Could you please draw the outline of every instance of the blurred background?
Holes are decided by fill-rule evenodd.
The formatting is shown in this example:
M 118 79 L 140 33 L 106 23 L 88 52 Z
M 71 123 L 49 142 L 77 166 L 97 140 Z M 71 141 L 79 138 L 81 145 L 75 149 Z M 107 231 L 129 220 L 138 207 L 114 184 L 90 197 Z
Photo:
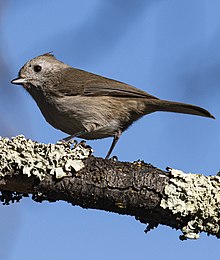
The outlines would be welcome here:
M 195 104 L 207 109 L 215 116 L 216 120 L 186 115 L 167 113 L 156 113 L 145 117 L 137 122 L 123 134 L 113 153 L 122 161 L 144 160 L 164 170 L 167 166 L 189 172 L 213 175 L 219 171 L 219 158 L 218 149 L 220 145 L 219 125 L 220 67 L 220 0 L 106 0 L 75 0 L 51 1 L 47 0 L 29 1 L 4 0 L 0 2 L 0 135 L 9 137 L 23 134 L 28 138 L 45 143 L 54 143 L 67 135 L 50 126 L 44 119 L 34 101 L 21 87 L 10 84 L 10 80 L 16 77 L 19 70 L 27 60 L 51 50 L 57 58 L 72 66 L 131 84 L 161 98 Z M 219 259 L 220 251 L 217 239 L 203 234 L 198 241 L 178 241 L 180 232 L 161 226 L 146 235 L 144 232 L 145 226 L 131 217 L 93 210 L 87 210 L 72 206 L 63 202 L 38 204 L 28 199 L 24 199 L 19 203 L 7 206 L 0 205 L 0 259 L 7 260 L 28 259 L 128 259 Z M 95 156 L 104 157 L 112 140 L 106 139 L 86 142 L 95 150 Z

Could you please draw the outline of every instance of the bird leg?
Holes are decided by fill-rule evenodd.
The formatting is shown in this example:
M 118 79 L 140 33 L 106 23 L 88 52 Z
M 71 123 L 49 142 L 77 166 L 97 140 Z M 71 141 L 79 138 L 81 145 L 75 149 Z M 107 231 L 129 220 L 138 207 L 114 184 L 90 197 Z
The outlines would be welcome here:
M 83 134 L 87 132 L 87 130 L 83 130 L 83 131 L 78 132 L 72 135 L 68 136 L 66 138 L 59 140 L 65 142 L 66 142 L 70 140 Z
M 110 156 L 114 148 L 120 137 L 122 133 L 121 129 L 120 131 L 119 129 L 118 131 L 114 136 L 114 138 L 110 148 L 105 158 L 106 159 L 108 159 Z M 59 141 L 61 141 L 66 142 L 74 138 L 75 137 L 77 137 L 89 131 L 85 130 L 83 130 L 83 131 L 76 133 L 72 135 L 68 136 L 65 138 Z
M 122 132 L 120 129 L 115 135 L 113 141 L 109 150 L 105 158 L 106 159 L 108 159 L 112 152 L 114 148 L 120 137 L 122 133 Z

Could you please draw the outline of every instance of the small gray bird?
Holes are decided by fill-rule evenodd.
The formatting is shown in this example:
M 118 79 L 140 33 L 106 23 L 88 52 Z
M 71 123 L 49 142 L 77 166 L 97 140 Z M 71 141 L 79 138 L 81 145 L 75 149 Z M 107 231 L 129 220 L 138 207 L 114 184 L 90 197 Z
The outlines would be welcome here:
M 74 68 L 58 60 L 50 53 L 46 53 L 30 60 L 20 69 L 18 77 L 10 83 L 21 85 L 26 89 L 35 100 L 47 122 L 56 128 L 70 135 L 63 141 L 68 141 L 74 137 L 78 137 L 86 139 L 97 139 L 109 137 L 113 137 L 113 141 L 106 157 L 109 157 L 122 133 L 135 121 L 145 115 L 158 111 L 164 111 L 180 113 L 191 114 L 205 117 L 214 118 L 208 111 L 200 107 L 188 104 L 170 101 L 162 100 L 132 86 L 121 82 Z

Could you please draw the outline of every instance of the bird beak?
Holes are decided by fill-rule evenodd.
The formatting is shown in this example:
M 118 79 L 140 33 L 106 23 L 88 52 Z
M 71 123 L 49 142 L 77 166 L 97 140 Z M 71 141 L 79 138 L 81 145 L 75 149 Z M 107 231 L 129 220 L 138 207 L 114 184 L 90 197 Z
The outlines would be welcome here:
M 22 85 L 28 81 L 24 78 L 15 78 L 17 79 L 13 79 L 11 82 L 12 84 L 21 85 Z

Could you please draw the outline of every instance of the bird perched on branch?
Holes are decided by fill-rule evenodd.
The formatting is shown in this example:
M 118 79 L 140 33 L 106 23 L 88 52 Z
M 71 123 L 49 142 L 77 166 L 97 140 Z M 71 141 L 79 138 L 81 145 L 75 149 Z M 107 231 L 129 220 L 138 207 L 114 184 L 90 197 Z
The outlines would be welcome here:
M 18 78 L 11 81 L 11 83 L 21 85 L 26 89 L 36 102 L 47 122 L 56 128 L 70 135 L 63 141 L 68 141 L 74 137 L 78 137 L 86 139 L 97 139 L 109 137 L 113 137 L 113 141 L 106 157 L 108 159 L 122 133 L 134 122 L 143 116 L 158 111 L 163 111 L 180 113 L 196 115 L 211 118 L 215 117 L 207 111 L 200 107 L 184 103 L 162 100 L 130 85 L 98 75 L 78 69 L 72 67 L 58 60 L 50 53 L 46 53 L 30 60 L 19 71 Z

